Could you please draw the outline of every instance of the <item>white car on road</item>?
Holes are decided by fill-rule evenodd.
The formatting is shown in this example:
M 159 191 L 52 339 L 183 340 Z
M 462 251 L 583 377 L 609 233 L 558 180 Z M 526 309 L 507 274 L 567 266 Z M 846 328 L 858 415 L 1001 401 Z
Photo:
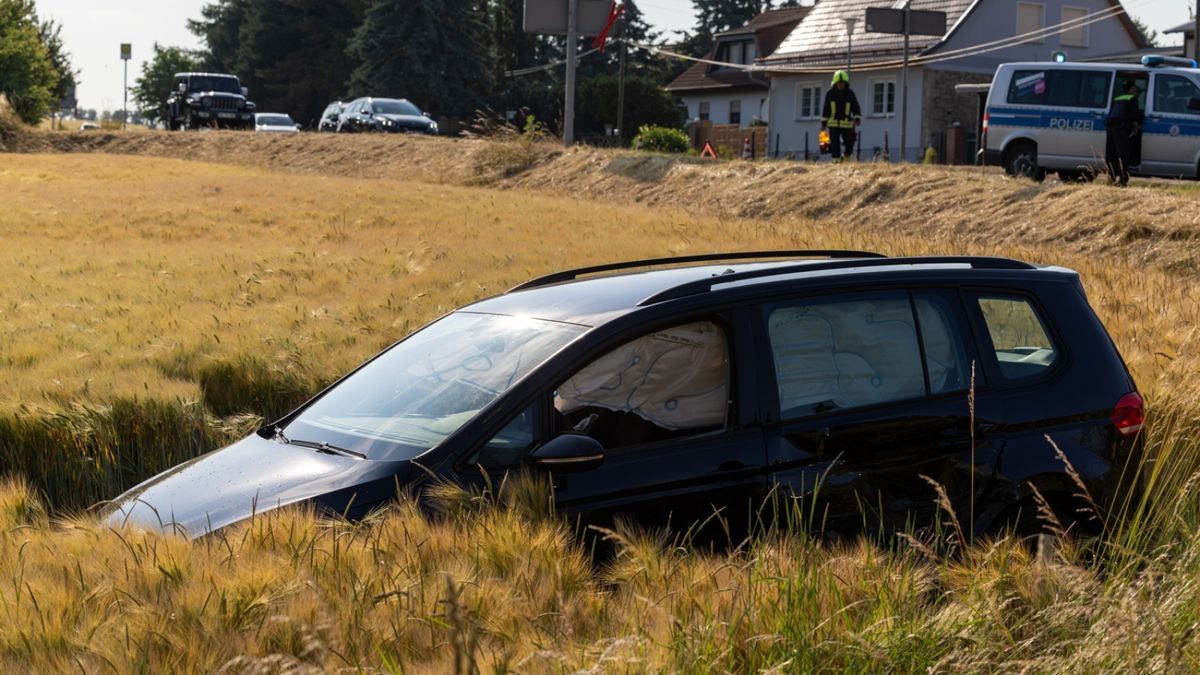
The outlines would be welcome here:
M 298 133 L 299 127 L 289 115 L 278 113 L 255 113 L 255 131 L 266 132 Z

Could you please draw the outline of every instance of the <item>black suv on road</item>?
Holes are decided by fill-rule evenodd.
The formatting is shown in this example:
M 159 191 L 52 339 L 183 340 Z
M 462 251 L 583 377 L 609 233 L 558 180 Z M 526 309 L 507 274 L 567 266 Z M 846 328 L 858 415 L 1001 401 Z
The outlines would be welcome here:
M 169 129 L 229 128 L 254 130 L 256 104 L 247 100 L 248 90 L 241 86 L 236 76 L 226 74 L 204 73 L 177 73 L 174 77 L 172 90 L 167 100 L 167 124 Z
M 402 485 L 417 489 L 437 479 L 478 487 L 510 470 L 543 472 L 551 478 L 560 510 L 597 523 L 625 513 L 647 524 L 686 527 L 719 511 L 739 533 L 769 498 L 799 505 L 822 532 L 892 531 L 940 519 L 931 480 L 941 485 L 964 525 L 981 534 L 1011 523 L 1030 526 L 1036 489 L 1066 523 L 1079 519 L 1078 490 L 1049 440 L 1053 440 L 1102 506 L 1114 503 L 1124 471 L 1137 463 L 1143 406 L 1127 368 L 1088 302 L 1076 272 L 996 257 L 890 257 L 847 251 L 788 251 L 694 256 L 598 266 L 551 274 L 449 313 L 385 350 L 290 414 L 230 446 L 185 463 L 133 488 L 110 505 L 109 522 L 172 527 L 197 535 L 248 518 L 252 513 L 306 500 L 357 517 L 388 502 Z

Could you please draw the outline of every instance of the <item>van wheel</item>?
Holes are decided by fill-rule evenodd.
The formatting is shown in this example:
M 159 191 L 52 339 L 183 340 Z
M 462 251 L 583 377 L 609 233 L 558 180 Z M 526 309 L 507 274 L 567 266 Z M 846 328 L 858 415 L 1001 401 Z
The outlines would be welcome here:
M 1037 150 L 1034 144 L 1027 142 L 1020 142 L 1010 147 L 1006 154 L 1003 162 L 1006 173 L 1011 176 L 1029 178 L 1036 182 L 1040 183 L 1045 180 L 1046 172 L 1044 168 L 1037 166 Z

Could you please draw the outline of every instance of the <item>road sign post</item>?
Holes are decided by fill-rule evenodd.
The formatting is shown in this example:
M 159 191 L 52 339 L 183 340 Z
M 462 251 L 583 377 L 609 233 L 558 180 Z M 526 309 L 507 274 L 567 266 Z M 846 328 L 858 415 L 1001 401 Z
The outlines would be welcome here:
M 122 122 L 122 129 L 127 129 L 128 113 L 128 63 L 131 57 L 131 43 L 121 43 L 120 48 L 120 53 L 124 68 L 123 95 Z
M 906 161 L 907 136 L 908 88 L 907 84 L 910 42 L 910 36 L 914 34 L 921 35 L 944 36 L 946 31 L 946 12 L 919 10 L 915 11 L 910 8 L 911 0 L 900 0 L 904 5 L 898 9 L 870 7 L 866 9 L 866 32 L 903 34 L 903 48 L 901 72 L 901 106 L 900 151 L 901 161 Z
M 574 143 L 575 96 L 578 38 L 582 36 L 595 36 L 601 33 L 608 21 L 611 0 L 526 0 L 523 23 L 525 33 L 566 35 L 566 66 L 564 100 L 564 124 L 563 135 L 564 143 L 569 146 Z

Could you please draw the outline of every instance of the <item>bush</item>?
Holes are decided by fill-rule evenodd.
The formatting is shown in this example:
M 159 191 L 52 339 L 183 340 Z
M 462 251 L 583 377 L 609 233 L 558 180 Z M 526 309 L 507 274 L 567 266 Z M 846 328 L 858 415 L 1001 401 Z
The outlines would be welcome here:
M 643 125 L 640 129 L 633 142 L 633 147 L 649 151 L 673 153 L 686 153 L 690 148 L 690 142 L 688 136 L 681 130 L 661 126 Z

